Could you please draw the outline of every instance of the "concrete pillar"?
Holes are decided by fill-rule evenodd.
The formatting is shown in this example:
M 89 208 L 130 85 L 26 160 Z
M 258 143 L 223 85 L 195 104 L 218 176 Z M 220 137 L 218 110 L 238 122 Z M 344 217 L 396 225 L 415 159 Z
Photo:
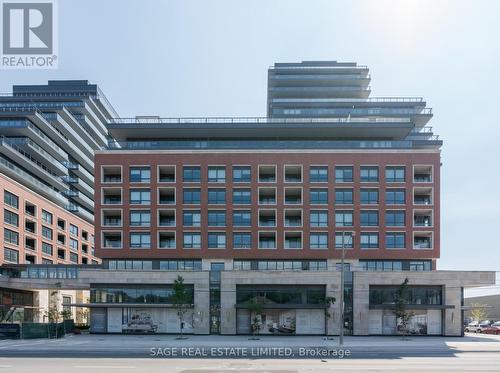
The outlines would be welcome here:
M 368 282 L 363 281 L 356 276 L 357 273 L 355 271 L 353 282 L 353 335 L 369 335 L 369 329 L 369 286 Z
M 339 324 L 341 315 L 340 292 L 340 283 L 333 281 L 326 284 L 326 297 L 335 297 L 336 301 L 327 311 L 330 316 L 326 318 L 326 331 L 327 335 L 339 335 Z
M 444 328 L 443 328 L 445 336 L 461 336 L 462 331 L 461 314 L 461 291 L 460 287 L 452 286 L 445 286 L 444 289 L 444 301 L 443 299 L 445 305 L 453 305 L 455 308 L 447 309 L 443 312 L 445 313 L 444 320 Z
M 221 321 L 220 330 L 221 334 L 236 334 L 236 286 L 235 282 L 231 281 L 224 281 L 224 273 L 222 273 L 223 279 L 221 286 Z
M 194 334 L 209 334 L 210 318 L 209 311 L 210 307 L 209 300 L 209 286 L 208 282 L 206 283 L 196 282 L 194 285 L 194 302 L 195 304 L 193 317 L 194 329 Z

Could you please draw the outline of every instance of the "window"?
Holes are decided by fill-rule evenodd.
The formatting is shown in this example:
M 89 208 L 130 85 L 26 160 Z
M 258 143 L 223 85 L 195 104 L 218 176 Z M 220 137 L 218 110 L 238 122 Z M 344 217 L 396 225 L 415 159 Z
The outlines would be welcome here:
M 225 233 L 221 233 L 209 232 L 208 235 L 208 248 L 217 248 L 221 249 L 226 247 L 226 237 Z
M 151 246 L 151 238 L 150 233 L 136 232 L 132 233 L 130 233 L 130 247 L 133 248 L 150 248 Z
M 4 190 L 4 203 L 9 206 L 17 209 L 19 206 L 19 200 L 18 196 L 14 195 L 14 194 Z
M 310 236 L 310 248 L 313 249 L 327 249 L 328 247 L 328 234 L 326 233 L 311 233 Z
M 52 245 L 45 242 L 42 242 L 42 253 L 52 256 L 53 254 L 53 247 Z
M 353 190 L 351 189 L 341 189 L 337 188 L 336 190 L 335 188 L 335 204 L 353 204 Z
M 4 222 L 11 225 L 18 227 L 19 225 L 19 219 L 18 214 L 12 212 L 8 210 L 4 209 Z
M 377 189 L 361 189 L 360 194 L 360 200 L 361 204 L 378 204 L 379 195 Z
M 183 169 L 183 181 L 186 182 L 200 182 L 201 180 L 201 174 L 200 167 L 198 166 L 185 166 Z
M 385 218 L 386 226 L 405 226 L 405 211 L 386 211 Z
M 137 211 L 130 211 L 130 225 L 133 226 L 146 226 L 146 227 L 151 225 L 151 213 L 148 211 L 141 211 L 135 210 Z
M 53 215 L 49 212 L 45 210 L 42 209 L 42 213 L 41 215 L 42 221 L 48 224 L 52 224 L 53 222 Z
M 69 230 L 71 235 L 78 236 L 79 234 L 79 228 L 76 226 L 72 224 L 70 224 L 70 228 Z
M 247 227 L 251 226 L 251 212 L 249 211 L 233 211 L 233 226 L 236 227 Z
M 360 214 L 360 225 L 363 226 L 378 226 L 379 222 L 378 215 L 378 211 L 361 211 Z
M 53 238 L 53 230 L 45 226 L 42 226 L 42 236 L 47 239 L 50 240 L 54 239 Z
M 328 189 L 324 188 L 325 189 L 311 189 L 310 192 L 310 204 L 327 204 L 328 202 Z
M 360 169 L 360 178 L 361 182 L 377 182 L 379 181 L 378 168 L 379 167 L 373 166 L 362 166 Z
M 208 211 L 208 226 L 225 226 L 226 224 L 226 215 L 225 211 Z
M 251 193 L 250 189 L 234 189 L 233 192 L 233 204 L 250 204 L 251 202 Z
M 201 222 L 201 215 L 200 211 L 193 211 L 187 210 L 183 212 L 183 226 L 199 227 Z
M 411 261 L 409 264 L 409 270 L 412 271 L 430 271 L 431 269 L 431 263 L 428 261 L 422 262 L 424 261 Z
M 194 188 L 190 188 L 192 189 L 184 189 L 183 192 L 183 203 L 186 204 L 200 204 L 201 200 L 201 194 L 200 189 Z
M 233 169 L 233 183 L 251 182 L 251 167 L 249 166 L 234 166 Z
M 318 210 L 314 210 L 310 212 L 310 226 L 313 227 L 328 227 L 328 212 L 326 211 Z
M 130 204 L 141 205 L 149 205 L 151 201 L 151 193 L 149 189 L 132 189 L 134 190 L 130 190 Z
M 70 241 L 70 249 L 76 251 L 78 251 L 78 241 L 74 239 L 71 238 Z
M 335 180 L 337 183 L 348 182 L 352 182 L 353 180 L 353 167 L 351 166 L 337 166 L 335 169 Z
M 326 166 L 311 166 L 310 169 L 310 176 L 309 178 L 311 183 L 323 182 L 327 182 L 328 180 L 328 167 Z
M 19 233 L 16 232 L 8 229 L 4 228 L 4 241 L 7 243 L 14 245 L 18 245 L 19 243 Z
M 386 192 L 386 204 L 391 205 L 401 205 L 405 204 L 405 190 L 403 189 L 387 189 Z
M 386 247 L 390 249 L 394 249 L 405 248 L 405 233 L 401 232 L 392 232 L 390 233 L 386 233 L 385 241 Z
M 4 248 L 4 260 L 8 262 L 15 263 L 19 263 L 19 254 L 17 250 L 10 249 L 8 248 Z
M 363 248 L 378 248 L 378 233 L 361 233 L 360 238 L 360 247 Z
M 74 253 L 70 253 L 70 261 L 74 263 L 78 263 L 78 254 Z
M 217 166 L 217 167 L 213 166 L 209 166 L 208 169 L 208 182 L 224 183 L 226 180 L 226 171 L 225 167 L 221 167 Z
M 184 233 L 183 238 L 183 247 L 186 248 L 194 248 L 198 249 L 201 248 L 201 237 L 200 233 Z
M 130 182 L 133 183 L 149 183 L 151 180 L 151 175 L 150 168 L 148 167 L 131 167 L 130 170 Z
M 354 246 L 354 238 L 352 232 L 336 232 L 335 235 L 335 248 L 338 249 L 343 249 L 341 248 L 348 249 L 352 249 Z
M 386 169 L 385 174 L 386 182 L 405 182 L 405 167 L 401 166 L 387 166 Z
M 233 248 L 238 249 L 247 249 L 251 248 L 251 234 L 249 233 L 243 233 L 237 232 L 233 234 Z
M 351 211 L 337 211 L 335 214 L 335 225 L 338 227 L 348 227 L 353 226 L 353 212 Z
M 211 188 L 209 189 L 208 190 L 208 203 L 211 204 L 225 204 L 226 200 L 226 193 L 225 189 L 215 189 Z
M 72 303 L 72 299 L 71 296 L 63 296 L 62 299 L 62 305 L 63 311 L 67 312 L 71 312 L 71 308 L 70 304 Z

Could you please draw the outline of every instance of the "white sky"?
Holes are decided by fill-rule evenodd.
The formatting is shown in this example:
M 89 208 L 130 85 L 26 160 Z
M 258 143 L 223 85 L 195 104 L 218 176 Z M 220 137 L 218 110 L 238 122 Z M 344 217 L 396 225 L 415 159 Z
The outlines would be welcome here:
M 498 94 L 500 51 L 498 36 L 500 32 L 500 0 L 420 0 L 354 1 L 325 0 L 243 1 L 59 0 L 59 69 L 28 71 L 0 70 L 0 90 L 10 93 L 12 84 L 44 83 L 49 79 L 86 79 L 100 85 L 121 116 L 149 115 L 178 116 L 265 116 L 267 67 L 273 63 L 323 59 L 356 62 L 371 67 L 373 96 L 424 96 L 434 113 L 431 124 L 444 141 L 442 156 L 442 233 L 440 269 L 500 270 L 500 247 L 495 235 L 500 228 L 500 200 L 495 197 L 500 178 Z

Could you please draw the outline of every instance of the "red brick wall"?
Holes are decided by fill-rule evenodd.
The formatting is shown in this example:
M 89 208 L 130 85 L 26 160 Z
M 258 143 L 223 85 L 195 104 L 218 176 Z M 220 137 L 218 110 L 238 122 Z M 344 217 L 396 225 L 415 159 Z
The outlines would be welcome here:
M 417 152 L 380 151 L 376 152 L 347 152 L 343 153 L 311 152 L 307 153 L 263 152 L 244 153 L 240 152 L 215 153 L 191 152 L 180 153 L 156 152 L 105 152 L 96 154 L 96 254 L 102 258 L 270 258 L 293 259 L 340 258 L 340 250 L 334 249 L 334 233 L 343 230 L 356 232 L 354 249 L 347 251 L 346 258 L 375 259 L 409 259 L 438 258 L 440 247 L 440 216 L 439 212 L 440 162 L 440 152 Z M 134 231 L 151 231 L 152 249 L 129 249 L 129 165 L 151 165 L 151 184 L 139 186 L 151 187 L 151 215 L 152 226 L 148 228 L 133 228 Z M 252 183 L 237 183 L 237 187 L 250 187 L 252 191 L 252 205 L 244 208 L 252 210 L 252 228 L 241 228 L 233 230 L 252 231 L 252 249 L 232 249 L 232 165 L 250 165 L 252 169 Z M 123 186 L 123 205 L 109 208 L 122 208 L 122 228 L 106 228 L 105 231 L 123 231 L 123 249 L 101 249 L 101 187 Z M 406 249 L 384 249 L 385 217 L 385 186 L 406 188 L 406 227 L 386 229 L 390 231 L 406 231 Z M 413 187 L 419 184 L 413 182 L 413 165 L 433 165 L 433 182 L 424 184 L 434 188 L 433 205 L 434 215 L 432 228 L 413 228 Z M 166 231 L 175 230 L 177 249 L 157 249 L 157 186 L 176 186 L 176 205 L 171 207 L 176 209 L 176 228 L 161 228 Z M 202 183 L 186 183 L 186 187 L 200 187 L 202 192 L 200 209 L 202 213 L 201 228 L 182 228 L 182 192 L 183 186 L 182 165 L 201 165 Z M 329 191 L 329 228 L 309 228 L 309 211 L 314 208 L 309 206 L 309 187 L 327 187 Z M 359 228 L 360 187 L 379 188 L 379 228 Z M 334 191 L 336 187 L 354 188 L 354 205 L 342 209 L 354 209 L 354 228 L 334 228 Z M 277 187 L 277 205 L 260 207 L 277 209 L 277 228 L 258 228 L 258 185 Z M 303 231 L 303 250 L 283 249 L 284 243 L 284 208 L 303 208 L 303 228 L 286 228 L 286 231 Z M 216 188 L 226 187 L 226 206 L 214 205 L 210 209 L 224 208 L 227 212 L 226 221 L 227 228 L 207 228 L 207 190 L 209 186 Z M 122 165 L 122 185 L 101 183 L 101 165 Z M 308 249 L 308 232 L 313 231 L 329 231 L 329 250 Z M 303 202 L 301 206 L 283 206 L 284 186 L 299 186 L 303 188 Z M 385 179 L 385 165 L 406 165 L 406 182 L 386 184 Z M 413 231 L 419 230 L 432 231 L 434 236 L 433 249 L 413 249 Z M 277 234 L 277 249 L 258 250 L 258 230 L 275 230 Z M 309 165 L 329 165 L 329 183 L 309 183 Z M 182 231 L 200 231 L 202 235 L 202 249 L 182 249 Z M 258 165 L 277 165 L 277 183 L 258 184 Z M 334 170 L 335 165 L 352 165 L 354 169 L 354 183 L 335 183 Z M 289 165 L 303 165 L 303 183 L 284 183 L 284 164 Z M 176 183 L 157 183 L 157 165 L 176 165 Z M 226 184 L 207 183 L 207 166 L 226 165 Z M 379 165 L 379 183 L 360 183 L 360 165 Z M 359 249 L 360 232 L 379 231 L 379 249 Z M 207 233 L 209 231 L 226 231 L 226 249 L 207 249 Z M 376 205 L 362 208 L 373 209 Z M 325 209 L 325 205 L 316 208 Z M 387 206 L 392 209 L 397 207 Z
M 19 264 L 25 263 L 25 254 L 35 256 L 36 260 L 36 264 L 42 264 L 42 258 L 52 260 L 54 264 L 61 263 L 73 263 L 69 261 L 71 251 L 69 248 L 70 238 L 78 239 L 78 263 L 82 263 L 82 257 L 86 257 L 90 265 L 92 259 L 97 260 L 97 258 L 91 255 L 91 249 L 94 245 L 90 241 L 91 237 L 94 233 L 94 226 L 55 204 L 50 202 L 37 194 L 2 174 L 0 174 L 0 220 L 2 223 L 2 228 L 0 232 L 0 264 L 4 263 L 4 248 L 16 249 L 19 253 Z M 7 209 L 19 215 L 19 227 L 17 228 L 4 223 L 4 209 Z M 17 209 L 11 207 L 4 204 L 4 189 L 18 196 L 19 200 L 19 208 Z M 19 245 L 13 245 L 4 241 L 4 228 L 6 228 L 19 233 Z M 25 200 L 36 205 L 36 218 L 25 213 Z M 27 236 L 36 239 L 36 251 L 25 249 L 25 238 Z M 41 221 L 42 208 L 53 215 L 53 220 L 51 225 Z M 42 224 L 52 229 L 53 233 L 52 241 L 42 237 Z M 43 241 L 53 245 L 53 256 L 42 253 L 41 248 Z M 36 223 L 36 233 L 34 234 L 25 230 L 25 220 L 28 219 Z M 66 260 L 57 259 L 57 249 L 60 247 L 66 249 Z M 69 234 L 69 229 L 71 223 L 79 228 L 78 237 Z M 66 237 L 65 246 L 57 243 L 57 233 L 63 233 Z M 57 227 L 57 217 L 66 221 L 66 229 L 63 231 Z M 81 249 L 82 242 L 88 245 L 88 254 L 82 254 Z M 82 230 L 88 232 L 88 240 L 82 239 Z

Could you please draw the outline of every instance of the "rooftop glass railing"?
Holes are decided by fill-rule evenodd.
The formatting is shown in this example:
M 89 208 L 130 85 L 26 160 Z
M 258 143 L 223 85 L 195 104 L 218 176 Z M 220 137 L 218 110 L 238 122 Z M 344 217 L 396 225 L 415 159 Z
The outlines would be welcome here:
M 164 118 L 156 117 L 116 118 L 110 118 L 108 125 L 135 124 L 244 124 L 291 124 L 296 123 L 300 124 L 309 123 L 368 123 L 377 122 L 382 123 L 391 122 L 395 123 L 404 122 L 411 122 L 411 119 L 407 117 L 356 117 L 344 116 L 346 117 L 324 118 L 284 118 L 252 117 L 202 117 Z
M 370 74 L 277 74 L 270 77 L 271 79 L 282 80 L 295 79 L 299 80 L 304 79 L 312 79 L 316 80 L 331 79 L 370 79 Z
M 423 97 L 373 97 L 371 98 L 273 98 L 272 101 L 275 102 L 358 102 L 381 103 L 413 103 L 424 102 Z
M 229 141 L 217 140 L 194 140 L 190 141 L 180 140 L 154 140 L 150 141 L 125 141 L 119 143 L 120 148 L 111 148 L 112 150 L 129 149 L 366 149 L 371 149 L 375 148 L 386 149 L 409 149 L 413 147 L 413 141 L 331 141 L 313 140 L 309 141 L 305 140 L 290 141 L 262 140 L 253 141 L 249 140 L 233 140 Z

